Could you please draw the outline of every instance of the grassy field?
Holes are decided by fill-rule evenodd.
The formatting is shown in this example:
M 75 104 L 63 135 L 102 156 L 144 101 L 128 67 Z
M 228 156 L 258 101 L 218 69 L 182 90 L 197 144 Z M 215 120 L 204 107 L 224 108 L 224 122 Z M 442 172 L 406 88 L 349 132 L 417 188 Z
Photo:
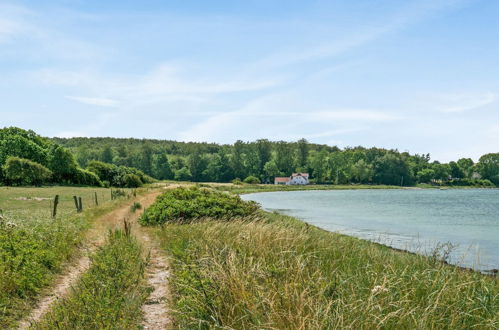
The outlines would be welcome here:
M 0 187 L 0 208 L 3 214 L 0 224 L 0 328 L 9 328 L 30 309 L 36 296 L 46 287 L 50 285 L 55 275 L 61 271 L 63 264 L 74 256 L 77 247 L 83 240 L 85 231 L 89 228 L 95 218 L 109 211 L 121 202 L 117 200 L 111 202 L 110 189 L 100 188 L 58 187 L 36 188 L 22 188 Z M 81 196 L 84 212 L 77 214 L 72 195 Z M 57 217 L 53 220 L 51 204 L 56 193 L 59 197 Z M 97 193 L 99 208 L 95 204 L 95 193 Z
M 190 224 L 167 224 L 158 229 L 158 235 L 166 251 L 171 255 L 173 275 L 170 281 L 172 287 L 174 316 L 177 328 L 290 329 L 375 328 L 462 328 L 495 329 L 499 328 L 499 279 L 449 266 L 435 259 L 397 251 L 377 244 L 321 230 L 290 217 L 264 212 L 242 221 L 222 222 L 206 220 Z
M 320 190 L 337 190 L 360 189 L 402 189 L 405 187 L 382 185 L 339 185 L 284 185 L 262 184 L 242 184 L 238 185 L 232 184 L 204 184 L 200 183 L 199 186 L 204 186 L 213 188 L 218 190 L 227 191 L 237 194 L 243 194 L 261 192 L 286 191 Z
M 92 258 L 92 266 L 82 277 L 70 295 L 55 306 L 43 320 L 32 327 L 35 329 L 129 329 L 138 328 L 142 319 L 141 308 L 148 294 L 143 277 L 146 263 L 139 245 L 129 232 L 118 230 L 109 234 L 108 241 Z

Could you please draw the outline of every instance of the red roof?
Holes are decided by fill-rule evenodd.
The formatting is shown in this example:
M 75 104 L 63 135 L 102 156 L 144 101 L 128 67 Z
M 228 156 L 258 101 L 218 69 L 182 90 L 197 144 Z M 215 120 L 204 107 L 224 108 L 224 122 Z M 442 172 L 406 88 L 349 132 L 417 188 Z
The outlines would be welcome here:
M 275 182 L 286 182 L 290 181 L 290 178 L 288 177 L 275 177 Z

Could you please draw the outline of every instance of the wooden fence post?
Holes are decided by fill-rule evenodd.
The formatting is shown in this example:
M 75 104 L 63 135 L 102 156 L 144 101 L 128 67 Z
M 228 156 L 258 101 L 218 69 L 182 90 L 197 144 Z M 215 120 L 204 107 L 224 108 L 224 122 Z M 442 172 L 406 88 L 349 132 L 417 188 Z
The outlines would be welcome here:
M 73 196 L 74 201 L 75 203 L 76 211 L 79 212 L 79 205 L 78 200 L 76 196 Z
M 59 201 L 59 195 L 56 195 L 54 199 L 53 209 L 52 213 L 52 217 L 55 219 L 57 213 L 57 209 Z
M 79 211 L 77 212 L 82 212 L 83 210 L 82 199 L 83 198 L 79 197 Z
M 95 205 L 98 206 L 99 205 L 98 202 L 97 192 L 94 192 L 95 200 Z

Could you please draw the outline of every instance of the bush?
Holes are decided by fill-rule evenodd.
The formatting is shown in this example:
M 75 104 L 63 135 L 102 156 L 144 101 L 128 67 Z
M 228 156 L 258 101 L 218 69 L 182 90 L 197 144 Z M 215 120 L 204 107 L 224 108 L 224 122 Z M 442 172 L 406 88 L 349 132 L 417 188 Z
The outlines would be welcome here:
M 103 184 L 99 178 L 95 173 L 79 168 L 77 168 L 75 174 L 75 183 L 83 185 L 96 186 L 101 187 L 99 186 L 103 186 Z
M 123 186 L 129 188 L 136 188 L 142 186 L 143 182 L 141 181 L 140 177 L 134 174 L 127 174 L 123 176 Z
M 258 203 L 243 201 L 239 196 L 205 188 L 192 187 L 190 188 L 179 188 L 169 190 L 158 197 L 155 203 L 144 212 L 139 221 L 144 225 L 151 225 L 172 222 L 179 222 L 184 223 L 194 219 L 205 217 L 228 220 L 232 217 L 237 217 L 251 215 L 258 209 Z
M 259 184 L 261 183 L 260 179 L 254 176 L 249 176 L 244 179 L 244 183 L 251 184 Z
M 136 212 L 136 210 L 142 209 L 142 206 L 140 202 L 134 202 L 131 206 L 130 208 L 131 212 Z
M 120 187 L 127 187 L 134 188 L 142 186 L 142 184 L 147 183 L 151 183 L 155 180 L 143 172 L 135 168 L 128 167 L 124 166 L 119 166 L 94 160 L 88 163 L 87 169 L 92 172 L 98 175 L 101 180 L 109 182 L 111 186 Z
M 232 180 L 231 183 L 235 185 L 241 185 L 242 183 L 241 179 L 240 178 L 236 178 Z
M 26 159 L 15 157 L 9 157 L 6 162 L 3 169 L 5 178 L 9 183 L 16 185 L 40 185 L 50 180 L 52 176 L 52 172 L 47 168 L 42 165 L 32 161 Z

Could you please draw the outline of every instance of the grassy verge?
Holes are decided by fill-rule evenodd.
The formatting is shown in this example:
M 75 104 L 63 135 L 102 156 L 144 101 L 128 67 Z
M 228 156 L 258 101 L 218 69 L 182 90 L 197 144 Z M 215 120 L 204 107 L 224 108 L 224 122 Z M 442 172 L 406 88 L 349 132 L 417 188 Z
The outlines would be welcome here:
M 141 308 L 148 294 L 143 278 L 144 274 L 145 263 L 140 246 L 135 239 L 126 232 L 118 230 L 109 234 L 108 243 L 97 252 L 92 259 L 92 265 L 88 272 L 84 274 L 72 293 L 69 297 L 63 300 L 39 323 L 34 325 L 34 329 L 125 329 L 138 328 L 142 317 Z
M 289 329 L 370 328 L 469 328 L 492 329 L 499 327 L 499 280 L 442 264 L 439 260 L 398 251 L 362 240 L 321 230 L 290 217 L 264 212 L 245 221 L 224 222 L 214 221 L 201 221 L 189 224 L 165 224 L 157 231 L 163 246 L 172 257 L 172 276 L 170 280 L 173 292 L 174 319 L 178 328 L 206 328 L 221 327 L 238 329 L 257 328 L 266 329 L 285 328 Z
M 0 223 L 0 328 L 9 328 L 30 310 L 37 295 L 51 284 L 54 278 L 63 268 L 63 264 L 72 258 L 85 237 L 85 232 L 91 225 L 93 220 L 117 207 L 123 200 L 110 201 L 109 189 L 66 187 L 34 188 L 17 188 L 1 187 L 0 192 L 0 207 L 3 211 L 3 219 Z M 51 214 L 50 201 L 57 193 L 60 197 L 57 219 L 52 219 Z M 74 203 L 72 199 L 73 194 L 83 198 L 84 212 L 76 214 Z M 98 195 L 99 207 L 93 206 L 96 192 Z
M 223 191 L 228 191 L 237 194 L 243 194 L 261 192 L 286 191 L 320 190 L 334 190 L 367 189 L 402 189 L 405 187 L 384 185 L 340 185 L 283 185 L 261 184 L 243 184 L 239 185 L 229 184 L 198 184 L 201 186 L 207 186 Z

